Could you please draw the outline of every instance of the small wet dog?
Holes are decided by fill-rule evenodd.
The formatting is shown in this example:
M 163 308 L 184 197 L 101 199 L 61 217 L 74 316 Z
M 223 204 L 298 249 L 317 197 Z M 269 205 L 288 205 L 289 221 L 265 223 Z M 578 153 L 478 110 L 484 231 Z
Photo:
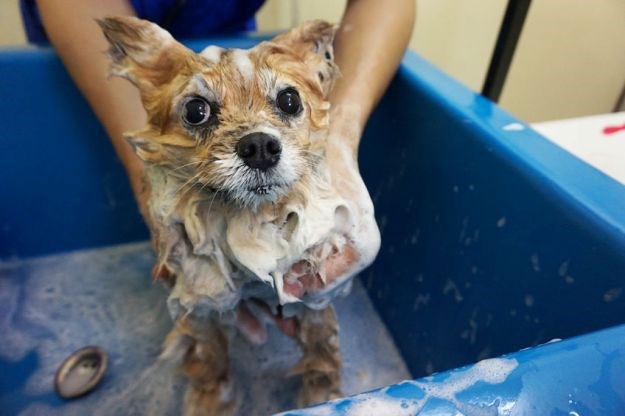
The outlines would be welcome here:
M 339 73 L 333 59 L 334 26 L 320 20 L 307 23 L 247 50 L 210 47 L 197 54 L 183 46 L 157 25 L 131 17 L 111 17 L 98 21 L 110 45 L 112 74 L 129 79 L 139 90 L 149 120 L 144 130 L 127 134 L 127 138 L 144 164 L 151 191 L 149 207 L 158 261 L 152 274 L 171 288 L 168 306 L 176 325 L 166 339 L 162 358 L 179 362 L 190 383 L 184 399 L 186 415 L 227 414 L 235 412 L 236 402 L 229 371 L 227 343 L 236 328 L 252 342 L 261 343 L 266 339 L 266 323 L 273 322 L 299 342 L 304 354 L 291 373 L 302 375 L 303 383 L 298 404 L 306 405 L 340 396 L 340 359 L 337 322 L 329 300 L 349 290 L 351 277 L 372 262 L 379 248 L 380 239 L 371 202 L 354 163 L 350 170 L 352 187 L 360 197 L 342 197 L 333 184 L 325 155 L 330 109 L 327 97 Z

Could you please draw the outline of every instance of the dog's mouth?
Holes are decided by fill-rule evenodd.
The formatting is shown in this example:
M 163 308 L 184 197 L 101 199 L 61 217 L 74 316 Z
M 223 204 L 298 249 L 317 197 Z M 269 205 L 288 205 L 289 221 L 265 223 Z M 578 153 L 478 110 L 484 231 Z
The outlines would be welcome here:
M 284 161 L 277 166 L 266 170 L 254 169 L 227 160 L 216 167 L 216 172 L 212 172 L 211 182 L 211 188 L 215 188 L 222 198 L 227 202 L 233 202 L 240 206 L 254 209 L 265 203 L 275 203 L 289 193 L 291 188 L 300 178 L 303 173 L 299 173 L 298 164 Z M 209 189 L 208 185 L 204 189 Z
M 229 188 L 228 187 L 222 188 L 222 194 L 225 200 L 236 202 L 240 206 L 254 209 L 265 202 L 276 202 L 290 190 L 291 183 L 269 182 L 255 182 L 248 183 L 244 186 Z
M 271 191 L 273 191 L 276 186 L 277 188 L 277 184 L 263 184 L 261 185 L 255 186 L 248 188 L 248 191 L 260 196 L 268 195 Z
M 272 183 L 270 184 L 263 184 L 251 186 L 247 188 L 247 191 L 256 195 L 262 196 L 269 195 L 272 191 L 277 190 L 282 188 L 282 186 L 276 183 Z M 204 186 L 202 188 L 207 191 L 211 193 L 218 193 L 225 191 L 216 187 Z

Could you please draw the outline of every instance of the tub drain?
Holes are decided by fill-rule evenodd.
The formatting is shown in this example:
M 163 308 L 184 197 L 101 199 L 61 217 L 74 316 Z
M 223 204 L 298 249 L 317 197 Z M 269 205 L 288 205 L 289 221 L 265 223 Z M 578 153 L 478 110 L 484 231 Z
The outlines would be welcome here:
M 94 389 L 104 376 L 108 366 L 108 356 L 106 352 L 98 347 L 92 346 L 88 346 L 76 351 L 68 357 L 58 369 L 54 381 L 54 386 L 58 395 L 66 399 L 75 398 L 86 394 Z

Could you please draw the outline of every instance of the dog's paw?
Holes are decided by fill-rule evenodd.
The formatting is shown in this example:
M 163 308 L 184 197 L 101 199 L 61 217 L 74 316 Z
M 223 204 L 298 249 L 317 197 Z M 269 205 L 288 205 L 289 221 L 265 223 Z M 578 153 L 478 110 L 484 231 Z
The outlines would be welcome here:
M 338 372 L 330 373 L 315 371 L 310 371 L 303 374 L 303 384 L 297 398 L 297 406 L 304 407 L 323 402 L 336 399 L 342 397 L 340 386 L 340 377 Z
M 192 385 L 187 388 L 184 400 L 184 416 L 228 416 L 236 414 L 240 401 L 238 396 L 231 382 L 224 382 L 219 384 L 216 388 L 208 389 Z

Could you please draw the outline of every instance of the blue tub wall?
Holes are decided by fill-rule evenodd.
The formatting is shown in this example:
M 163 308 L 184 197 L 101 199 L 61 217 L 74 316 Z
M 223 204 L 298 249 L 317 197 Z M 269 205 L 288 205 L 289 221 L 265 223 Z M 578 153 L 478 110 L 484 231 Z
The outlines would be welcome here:
M 382 249 L 374 265 L 362 275 L 366 286 L 415 377 L 427 375 L 559 338 L 565 338 L 622 323 L 625 319 L 625 299 L 622 295 L 625 278 L 625 188 L 554 145 L 483 98 L 455 82 L 414 54 L 408 54 L 398 75 L 369 124 L 361 146 L 361 169 L 376 205 L 376 216 L 382 231 Z
M 575 335 L 621 323 L 625 316 L 625 298 L 622 294 L 625 260 L 623 187 L 528 130 L 504 132 L 503 127 L 517 121 L 439 72 L 417 56 L 410 53 L 368 126 L 361 149 L 361 169 L 375 201 L 384 244 L 376 263 L 361 277 L 415 377 L 455 367 L 550 340 Z M 32 256 L 145 239 L 149 236 L 140 218 L 125 176 L 100 125 L 52 52 L 45 50 L 0 52 L 0 114 L 4 114 L 0 138 L 0 165 L 4 175 L 0 185 L 0 258 Z M 223 46 L 248 47 L 258 39 L 234 39 L 214 42 Z
M 525 350 L 499 358 L 482 361 L 476 364 L 412 381 L 408 381 L 366 393 L 304 409 L 285 412 L 278 416 L 299 416 L 412 415 L 429 416 L 452 415 L 498 415 L 515 416 L 538 415 L 565 416 L 600 416 L 625 414 L 625 392 L 623 388 L 622 375 L 625 370 L 625 325 Z
M 121 164 L 115 156 L 111 144 L 90 108 L 73 84 L 59 60 L 50 49 L 34 49 L 7 51 L 0 54 L 0 112 L 3 116 L 3 127 L 0 133 L 0 161 L 3 173 L 0 187 L 3 203 L 0 209 L 0 255 L 5 258 L 13 256 L 24 257 L 143 239 L 149 237 L 140 217 Z

